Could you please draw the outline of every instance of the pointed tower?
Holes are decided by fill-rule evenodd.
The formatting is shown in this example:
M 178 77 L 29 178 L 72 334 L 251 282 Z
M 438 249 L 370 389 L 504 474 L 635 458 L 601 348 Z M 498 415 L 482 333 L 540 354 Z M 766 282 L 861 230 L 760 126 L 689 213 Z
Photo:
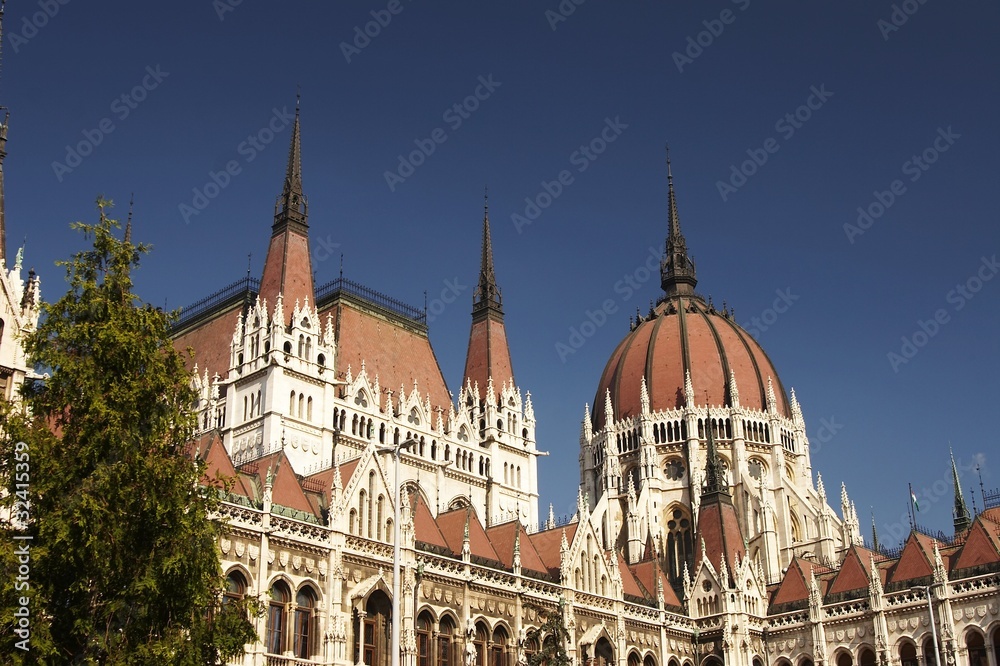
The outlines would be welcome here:
M 952 470 L 954 490 L 954 499 L 953 522 L 955 534 L 958 535 L 968 530 L 971 525 L 971 518 L 961 490 L 961 486 L 953 451 L 949 449 Z
M 480 276 L 473 297 L 472 322 L 463 385 L 468 381 L 486 388 L 491 377 L 496 384 L 508 383 L 514 385 L 511 360 L 505 330 L 501 291 L 497 284 L 495 275 L 487 199 L 484 203 L 483 232 Z
M 703 542 L 705 555 L 715 567 L 717 563 L 721 570 L 735 571 L 739 561 L 746 557 L 745 542 L 726 479 L 719 460 L 712 427 L 707 425 L 706 429 L 707 441 L 707 455 L 704 486 L 702 491 L 697 523 L 697 538 Z M 710 413 L 705 420 L 707 424 L 711 423 Z
M 270 303 L 276 303 L 278 294 L 282 294 L 290 310 L 298 303 L 303 306 L 308 302 L 311 308 L 315 304 L 313 279 L 308 238 L 308 206 L 302 187 L 299 106 L 297 101 L 289 155 L 282 193 L 277 199 L 271 239 L 266 258 L 260 288 L 260 298 Z M 285 326 L 289 323 L 282 320 L 281 325 Z
M 669 151 L 667 146 L 668 199 L 669 213 L 669 225 L 665 248 L 665 254 L 661 262 L 661 286 L 667 296 L 680 295 L 693 295 L 697 280 L 694 261 L 688 255 L 685 239 L 681 231 L 673 182 Z

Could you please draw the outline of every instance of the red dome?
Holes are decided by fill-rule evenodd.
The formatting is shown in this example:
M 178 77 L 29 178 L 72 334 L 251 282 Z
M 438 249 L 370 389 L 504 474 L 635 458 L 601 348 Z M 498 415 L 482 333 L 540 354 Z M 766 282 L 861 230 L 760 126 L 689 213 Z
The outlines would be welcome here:
M 627 335 L 614 351 L 603 372 L 594 402 L 593 417 L 595 430 L 604 428 L 605 396 L 609 389 L 615 419 L 638 415 L 641 411 L 641 380 L 645 376 L 652 411 L 685 407 L 684 388 L 686 370 L 690 370 L 696 405 L 731 405 L 728 385 L 730 372 L 734 373 L 741 407 L 766 411 L 768 378 L 772 380 L 779 414 L 792 418 L 783 386 L 770 360 L 759 344 L 727 314 L 719 312 L 698 297 L 675 295 L 657 304 L 652 317 L 644 320 Z

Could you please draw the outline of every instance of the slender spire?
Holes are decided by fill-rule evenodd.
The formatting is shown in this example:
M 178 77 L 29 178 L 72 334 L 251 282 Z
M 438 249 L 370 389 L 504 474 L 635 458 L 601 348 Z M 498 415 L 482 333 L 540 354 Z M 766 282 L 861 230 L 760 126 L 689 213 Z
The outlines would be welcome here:
M 297 93 L 295 117 L 293 124 L 291 141 L 288 160 L 282 193 L 278 200 L 276 207 L 275 224 L 276 228 L 282 222 L 292 222 L 307 226 L 307 202 L 303 191 L 301 171 L 300 112 L 300 99 Z
M 957 467 L 951 447 L 949 447 L 949 454 L 950 454 L 954 488 L 954 509 L 953 522 L 956 535 L 965 531 L 971 526 L 971 519 L 961 488 Z
M 679 295 L 693 295 L 697 281 L 694 261 L 688 255 L 685 239 L 681 231 L 668 146 L 666 150 L 668 190 L 669 223 L 664 256 L 661 262 L 661 286 L 668 296 Z
M 480 275 L 478 284 L 473 296 L 474 301 L 473 314 L 474 318 L 483 316 L 490 313 L 502 319 L 502 300 L 501 291 L 497 284 L 495 275 L 490 224 L 488 214 L 488 189 L 484 193 L 484 210 Z
M 873 550 L 877 552 L 881 552 L 881 547 L 877 531 L 876 522 L 873 507 L 871 511 L 872 526 Z

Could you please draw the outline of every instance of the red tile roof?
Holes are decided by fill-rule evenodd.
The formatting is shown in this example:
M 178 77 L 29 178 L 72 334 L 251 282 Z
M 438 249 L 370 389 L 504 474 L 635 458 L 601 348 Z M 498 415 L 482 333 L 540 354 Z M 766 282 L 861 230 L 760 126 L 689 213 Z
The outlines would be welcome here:
M 829 588 L 828 593 L 834 594 L 868 588 L 870 581 L 869 571 L 871 558 L 875 555 L 872 551 L 854 544 L 845 554 L 844 559 L 837 574 Z
M 468 523 L 469 529 L 470 551 L 473 556 L 499 562 L 499 557 L 492 546 L 472 507 L 466 507 L 438 514 L 437 524 L 447 543 L 452 552 L 460 554 L 463 548 L 465 527 Z
M 381 386 L 394 392 L 393 400 L 398 400 L 396 393 L 401 386 L 409 395 L 416 380 L 422 403 L 429 391 L 431 406 L 447 408 L 452 404 L 451 397 L 433 349 L 426 335 L 384 317 L 365 311 L 342 299 L 320 315 L 325 320 L 327 313 L 332 313 L 337 321 L 338 339 L 337 378 L 344 378 L 349 365 L 357 374 L 364 360 L 369 378 L 378 375 Z
M 562 537 L 565 532 L 567 543 L 571 543 L 576 533 L 579 523 L 574 522 L 566 525 L 535 533 L 530 536 L 530 540 L 548 573 L 558 576 L 561 568 L 561 549 Z
M 634 564 L 629 567 L 636 580 L 643 588 L 647 599 L 655 601 L 657 597 L 657 581 L 658 579 L 663 591 L 664 601 L 666 607 L 681 608 L 681 602 L 654 558 Z
M 456 556 L 461 554 L 461 545 L 457 553 L 452 551 L 447 541 L 438 526 L 429 507 L 420 491 L 415 491 L 410 494 L 411 513 L 413 517 L 415 536 L 415 540 L 436 547 L 452 552 Z
M 894 582 L 906 581 L 933 575 L 933 552 L 935 540 L 914 530 L 910 534 L 898 559 L 893 566 L 889 581 Z
M 516 535 L 520 532 L 519 550 L 520 548 L 521 568 L 540 573 L 546 573 L 548 570 L 535 548 L 525 527 L 518 521 L 512 521 L 487 528 L 486 532 L 501 562 L 507 567 L 513 566 L 513 555 Z
M 513 379 L 513 372 L 504 324 L 488 315 L 472 324 L 467 355 L 463 385 L 468 378 L 473 385 L 478 384 L 481 396 L 485 397 L 488 380 L 492 376 L 497 393 L 504 383 L 511 383 Z
M 970 568 L 981 565 L 1000 562 L 1000 538 L 996 533 L 996 526 L 990 521 L 984 521 L 980 515 L 973 523 L 959 552 L 952 562 L 953 571 Z M 986 529 L 988 525 L 992 526 L 993 530 Z
M 314 287 L 308 240 L 307 235 L 291 230 L 287 225 L 284 231 L 271 237 L 260 284 L 260 298 L 268 303 L 268 307 L 274 309 L 279 292 L 283 295 L 283 310 L 287 320 L 280 323 L 287 327 L 297 301 L 303 307 L 308 300 L 310 307 L 315 307 Z

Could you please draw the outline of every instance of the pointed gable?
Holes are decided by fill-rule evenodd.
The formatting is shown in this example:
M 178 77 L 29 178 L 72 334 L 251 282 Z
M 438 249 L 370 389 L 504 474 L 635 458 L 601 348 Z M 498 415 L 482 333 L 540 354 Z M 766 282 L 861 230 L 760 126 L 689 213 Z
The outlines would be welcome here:
M 912 531 L 901 553 L 890 574 L 890 582 L 895 583 L 933 576 L 933 539 L 916 531 Z
M 232 482 L 228 492 L 250 498 L 254 498 L 254 491 L 237 472 L 233 465 L 230 457 L 226 451 L 221 437 L 217 431 L 213 431 L 204 435 L 199 439 L 192 443 L 194 448 L 193 453 L 205 463 L 205 469 L 200 481 L 201 485 L 217 487 L 228 481 Z
M 565 526 L 557 527 L 530 535 L 530 540 L 548 573 L 555 576 L 559 576 L 561 568 L 561 549 L 562 537 L 565 532 L 567 543 L 571 543 L 575 536 L 579 523 L 571 523 Z
M 828 591 L 830 595 L 842 594 L 863 589 L 867 591 L 870 581 L 869 574 L 870 558 L 875 556 L 874 552 L 854 544 L 847 552 L 841 566 Z
M 977 517 L 969 531 L 963 545 L 952 561 L 952 571 L 961 570 L 987 565 L 1000 563 L 1000 540 L 995 533 L 991 534 L 986 528 L 987 523 L 981 517 Z
M 519 521 L 515 520 L 488 528 L 486 532 L 498 557 L 505 567 L 513 567 L 514 551 L 514 546 L 519 534 L 519 545 L 522 570 L 527 570 L 539 573 L 547 573 L 547 568 L 536 550 L 525 527 Z
M 454 551 L 450 548 L 421 492 L 415 489 L 410 495 L 411 514 L 413 518 L 415 540 L 419 543 L 424 544 L 439 552 L 460 555 L 461 549 Z
M 615 553 L 616 562 L 614 563 L 618 566 L 624 594 L 636 598 L 643 599 L 647 598 L 642 588 L 636 580 L 629 568 L 623 556 L 619 553 Z
M 457 554 L 462 552 L 466 524 L 469 528 L 469 539 L 471 556 L 499 563 L 500 561 L 489 540 L 472 507 L 466 507 L 439 514 L 437 523 L 450 549 Z
M 629 567 L 634 577 L 644 590 L 646 598 L 655 602 L 657 598 L 657 582 L 662 587 L 665 607 L 673 608 L 681 608 L 682 604 L 665 576 L 655 560 L 651 559 Z
M 307 498 L 297 477 L 283 450 L 264 457 L 254 462 L 255 470 L 251 471 L 256 477 L 261 489 L 265 488 L 268 471 L 274 469 L 274 476 L 272 488 L 272 503 L 281 506 L 315 515 L 314 506 Z

